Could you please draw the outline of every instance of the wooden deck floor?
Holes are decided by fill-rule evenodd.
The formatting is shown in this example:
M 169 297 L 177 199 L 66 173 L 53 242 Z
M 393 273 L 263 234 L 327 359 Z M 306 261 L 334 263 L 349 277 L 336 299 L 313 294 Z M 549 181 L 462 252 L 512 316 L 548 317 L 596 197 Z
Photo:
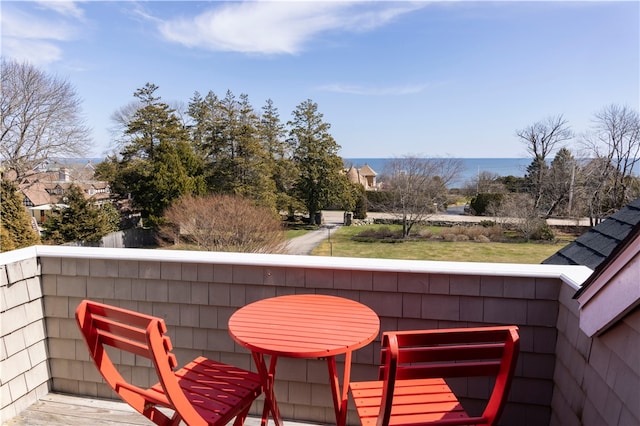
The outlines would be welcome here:
M 154 424 L 124 403 L 110 400 L 93 399 L 53 393 L 49 393 L 37 402 L 26 409 L 19 415 L 1 424 L 5 426 L 65 426 L 88 425 L 95 426 L 118 425 L 152 425 Z M 244 425 L 249 426 L 260 426 L 260 418 L 248 418 Z M 285 426 L 311 426 L 311 424 L 285 421 Z

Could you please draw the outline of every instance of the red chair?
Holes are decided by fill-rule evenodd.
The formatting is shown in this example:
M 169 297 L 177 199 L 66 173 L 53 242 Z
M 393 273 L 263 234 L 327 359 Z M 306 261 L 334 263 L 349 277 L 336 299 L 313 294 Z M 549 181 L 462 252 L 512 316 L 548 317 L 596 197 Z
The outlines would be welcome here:
M 352 382 L 350 388 L 362 426 L 419 425 L 495 425 L 505 405 L 519 352 L 519 335 L 517 326 L 491 327 L 387 332 L 382 335 L 381 363 L 378 381 Z M 468 415 L 444 379 L 448 377 L 468 377 L 472 376 L 495 376 L 495 383 L 491 395 L 482 415 L 478 417 Z
M 200 425 L 225 425 L 235 418 L 234 425 L 242 425 L 254 400 L 261 394 L 261 384 L 259 376 L 255 373 L 199 356 L 176 372 L 177 362 L 169 337 L 165 335 L 167 328 L 162 319 L 128 310 L 85 300 L 76 308 L 76 318 L 94 363 L 105 380 L 122 399 L 157 425 L 178 425 L 181 420 L 191 426 Z M 160 381 L 147 390 L 126 381 L 112 361 L 106 346 L 150 359 Z

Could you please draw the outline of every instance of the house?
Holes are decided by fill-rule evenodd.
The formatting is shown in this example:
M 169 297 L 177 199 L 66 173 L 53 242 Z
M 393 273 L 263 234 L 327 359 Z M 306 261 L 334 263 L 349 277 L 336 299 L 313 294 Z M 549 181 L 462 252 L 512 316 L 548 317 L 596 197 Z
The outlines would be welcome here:
M 376 181 L 376 177 L 377 173 L 369 166 L 366 164 L 359 168 L 352 166 L 346 171 L 347 179 L 352 183 L 358 183 L 362 185 L 365 189 L 369 191 L 378 189 Z
M 17 188 L 22 192 L 24 204 L 39 226 L 45 221 L 49 213 L 54 206 L 64 206 L 64 194 L 73 184 L 81 188 L 87 199 L 91 199 L 98 205 L 112 200 L 109 182 L 94 180 L 94 169 L 92 163 L 83 166 L 73 167 L 46 168 L 46 170 L 34 171 L 23 178 Z

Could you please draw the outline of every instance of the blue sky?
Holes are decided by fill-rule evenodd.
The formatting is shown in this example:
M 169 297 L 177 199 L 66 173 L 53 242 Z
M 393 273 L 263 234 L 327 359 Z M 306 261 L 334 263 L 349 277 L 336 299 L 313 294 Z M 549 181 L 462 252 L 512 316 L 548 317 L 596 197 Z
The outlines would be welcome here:
M 613 103 L 640 109 L 640 2 L 474 1 L 403 2 L 291 1 L 204 2 L 190 1 L 59 1 L 1 1 L 1 43 L 3 57 L 30 61 L 41 69 L 70 81 L 81 99 L 86 122 L 93 130 L 94 143 L 93 156 L 101 156 L 111 148 L 111 113 L 134 100 L 133 92 L 149 81 L 159 86 L 158 94 L 167 102 L 187 104 L 196 91 L 205 94 L 211 90 L 222 98 L 229 89 L 237 96 L 245 92 L 257 111 L 271 98 L 285 123 L 297 105 L 309 98 L 317 103 L 344 158 L 391 157 L 409 154 L 444 157 L 527 157 L 524 145 L 514 136 L 516 131 L 550 116 L 563 114 L 577 134 L 588 130 L 594 113 Z

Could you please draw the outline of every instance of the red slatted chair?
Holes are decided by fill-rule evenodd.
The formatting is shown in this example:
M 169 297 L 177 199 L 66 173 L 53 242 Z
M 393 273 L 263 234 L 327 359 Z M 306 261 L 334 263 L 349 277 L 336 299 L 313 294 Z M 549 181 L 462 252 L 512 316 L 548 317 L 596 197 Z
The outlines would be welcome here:
M 378 381 L 352 382 L 350 388 L 362 426 L 419 425 L 494 425 L 501 414 L 507 398 L 519 351 L 519 335 L 517 326 L 385 332 L 382 337 L 381 363 Z M 473 417 L 468 415 L 444 379 L 448 377 L 468 377 L 472 376 L 495 376 L 495 384 L 488 402 L 481 416 Z
M 198 357 L 176 372 L 177 362 L 169 337 L 165 335 L 167 328 L 162 319 L 128 310 L 85 300 L 76 308 L 76 318 L 92 358 L 104 379 L 123 400 L 154 423 L 160 425 L 176 425 L 183 421 L 190 426 L 201 425 L 225 425 L 235 418 L 234 425 L 242 425 L 254 400 L 262 393 L 258 374 L 202 357 Z M 106 347 L 116 348 L 151 360 L 160 382 L 147 389 L 142 388 L 126 381 L 111 360 Z

